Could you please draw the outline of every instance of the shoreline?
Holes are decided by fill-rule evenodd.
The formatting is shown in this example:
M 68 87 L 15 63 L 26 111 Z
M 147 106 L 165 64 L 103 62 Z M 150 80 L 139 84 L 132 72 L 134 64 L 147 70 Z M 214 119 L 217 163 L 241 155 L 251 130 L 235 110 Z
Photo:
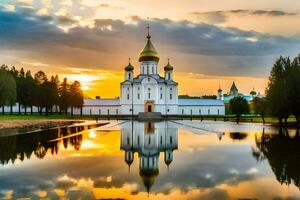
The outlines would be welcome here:
M 70 125 L 77 122 L 83 122 L 83 120 L 71 119 L 62 119 L 64 118 L 60 119 L 24 119 L 18 120 L 20 119 L 14 120 L 0 120 L 0 129 L 3 130 L 7 129 L 26 128 L 41 127 L 45 128 L 49 128 L 53 127 L 60 126 Z

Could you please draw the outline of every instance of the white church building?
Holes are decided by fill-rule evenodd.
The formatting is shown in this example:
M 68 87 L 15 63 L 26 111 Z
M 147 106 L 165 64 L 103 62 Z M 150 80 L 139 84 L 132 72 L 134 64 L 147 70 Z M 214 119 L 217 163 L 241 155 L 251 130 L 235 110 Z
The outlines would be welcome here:
M 173 78 L 174 69 L 169 60 L 164 67 L 164 73 L 162 77 L 159 73 L 159 56 L 151 40 L 148 26 L 148 32 L 146 44 L 140 53 L 138 59 L 139 63 L 139 72 L 137 76 L 133 76 L 136 69 L 130 62 L 125 68 L 124 81 L 120 83 L 120 97 L 112 99 L 85 99 L 82 111 L 78 110 L 75 110 L 75 114 L 92 115 L 137 115 L 143 112 L 157 112 L 163 115 L 225 115 L 225 107 L 222 100 L 208 99 L 178 99 L 178 83 Z

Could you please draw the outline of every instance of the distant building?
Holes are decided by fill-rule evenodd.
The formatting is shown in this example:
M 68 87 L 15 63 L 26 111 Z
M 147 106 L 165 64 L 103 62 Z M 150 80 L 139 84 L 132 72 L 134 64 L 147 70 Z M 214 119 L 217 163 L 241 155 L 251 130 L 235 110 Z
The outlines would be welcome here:
M 250 102 L 255 98 L 253 97 L 261 96 L 259 92 L 258 94 L 254 89 L 248 94 L 250 95 L 245 95 L 241 93 L 239 93 L 238 89 L 234 81 L 233 82 L 228 93 L 223 95 L 222 90 L 219 86 L 219 88 L 217 92 L 217 98 L 218 100 L 222 100 L 225 104 L 229 102 L 232 98 L 237 97 L 239 96 L 244 98 L 245 99 L 249 102 Z

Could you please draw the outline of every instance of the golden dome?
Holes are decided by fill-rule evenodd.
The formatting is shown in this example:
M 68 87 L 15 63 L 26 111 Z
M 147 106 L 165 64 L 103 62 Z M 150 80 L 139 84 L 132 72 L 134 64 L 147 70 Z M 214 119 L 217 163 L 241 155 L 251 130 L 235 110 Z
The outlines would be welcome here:
M 140 53 L 139 58 L 139 62 L 144 61 L 154 61 L 158 62 L 159 61 L 159 57 L 157 52 L 152 43 L 150 39 L 151 37 L 148 32 L 147 41 L 147 42 L 145 46 L 141 52 Z

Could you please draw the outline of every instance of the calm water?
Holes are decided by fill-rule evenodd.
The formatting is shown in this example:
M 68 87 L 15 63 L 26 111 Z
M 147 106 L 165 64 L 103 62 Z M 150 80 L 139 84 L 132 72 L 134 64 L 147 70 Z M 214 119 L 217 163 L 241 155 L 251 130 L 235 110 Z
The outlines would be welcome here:
M 243 124 L 237 125 L 233 123 L 188 121 L 172 121 L 156 123 L 121 122 L 111 121 L 110 124 L 100 127 L 90 127 L 55 129 L 20 135 L 0 137 L 0 199 L 14 199 L 18 198 L 41 199 L 186 199 L 237 199 L 242 198 L 255 199 L 300 199 L 300 140 L 295 130 L 281 131 L 276 128 L 254 124 Z

